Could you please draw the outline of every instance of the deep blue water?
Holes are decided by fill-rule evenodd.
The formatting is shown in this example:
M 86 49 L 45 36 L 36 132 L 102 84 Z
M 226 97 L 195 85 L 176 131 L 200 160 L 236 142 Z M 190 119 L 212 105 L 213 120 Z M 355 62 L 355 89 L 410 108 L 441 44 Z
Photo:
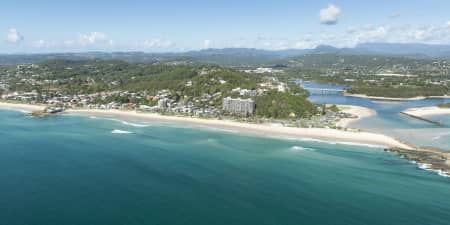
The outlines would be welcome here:
M 143 123 L 139 126 L 98 118 L 67 116 L 39 119 L 29 118 L 18 112 L 0 111 L 0 225 L 52 225 L 107 224 L 111 225 L 156 224 L 191 224 L 195 225 L 234 224 L 311 224 L 360 225 L 391 224 L 399 225 L 450 224 L 450 179 L 419 169 L 413 164 L 379 148 L 281 140 L 165 124 Z M 131 132 L 119 134 L 118 130 Z
M 342 104 L 362 106 L 370 108 L 376 111 L 378 115 L 361 120 L 351 125 L 353 127 L 369 131 L 387 134 L 415 145 L 425 147 L 432 147 L 446 150 L 450 150 L 450 116 L 445 115 L 431 117 L 444 123 L 444 126 L 438 126 L 405 116 L 399 113 L 410 107 L 418 107 L 435 106 L 438 104 L 450 102 L 450 99 L 432 99 L 404 101 L 381 101 L 355 97 L 345 96 L 338 92 L 323 92 L 319 90 L 312 90 L 309 99 L 313 102 L 320 104 Z M 322 84 L 309 82 L 305 82 L 300 84 L 307 89 L 312 88 L 319 88 L 343 90 L 345 86 Z

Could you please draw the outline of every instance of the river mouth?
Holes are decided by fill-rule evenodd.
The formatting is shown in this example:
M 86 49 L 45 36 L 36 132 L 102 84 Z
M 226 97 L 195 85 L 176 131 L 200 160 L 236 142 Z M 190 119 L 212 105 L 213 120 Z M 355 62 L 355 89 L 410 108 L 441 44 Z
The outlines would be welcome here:
M 319 104 L 328 104 L 351 105 L 366 107 L 377 111 L 376 115 L 362 119 L 354 123 L 350 124 L 350 128 L 355 128 L 371 132 L 382 133 L 419 147 L 434 148 L 446 151 L 450 151 L 450 120 L 449 116 L 438 115 L 426 118 L 435 121 L 439 121 L 439 125 L 430 123 L 403 115 L 401 112 L 409 108 L 433 106 L 450 102 L 450 99 L 429 99 L 398 101 L 389 101 L 375 100 L 364 98 L 343 95 L 342 92 L 347 87 L 340 85 L 323 84 L 314 82 L 299 82 L 298 84 L 310 92 L 309 100 L 314 103 Z

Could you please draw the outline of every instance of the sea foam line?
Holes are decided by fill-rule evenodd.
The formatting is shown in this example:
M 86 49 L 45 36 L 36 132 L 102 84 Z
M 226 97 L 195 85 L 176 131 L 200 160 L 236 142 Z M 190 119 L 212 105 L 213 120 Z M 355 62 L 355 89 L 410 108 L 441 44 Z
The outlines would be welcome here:
M 134 132 L 127 131 L 116 129 L 110 132 L 113 134 L 131 134 Z
M 128 122 L 123 120 L 112 118 L 107 118 L 101 117 L 91 116 L 88 118 L 93 119 L 103 119 L 107 120 L 121 123 L 125 125 L 136 127 L 148 127 L 151 125 L 145 124 L 141 124 Z
M 450 177 L 450 175 L 449 173 L 439 169 L 433 169 L 431 168 L 432 164 L 424 163 L 418 163 L 415 161 L 411 161 L 411 163 L 416 164 L 417 164 L 418 168 L 423 170 L 432 172 L 438 174 L 439 176 L 446 177 Z
M 298 140 L 308 142 L 316 142 L 329 144 L 334 145 L 342 145 L 359 146 L 373 148 L 384 148 L 387 146 L 371 144 L 367 144 L 355 142 L 347 142 L 341 141 L 343 142 L 337 141 L 329 141 L 317 139 L 311 138 L 301 138 Z
M 290 150 L 295 151 L 313 151 L 313 152 L 317 150 L 314 149 L 305 147 L 297 146 L 292 146 L 290 149 Z

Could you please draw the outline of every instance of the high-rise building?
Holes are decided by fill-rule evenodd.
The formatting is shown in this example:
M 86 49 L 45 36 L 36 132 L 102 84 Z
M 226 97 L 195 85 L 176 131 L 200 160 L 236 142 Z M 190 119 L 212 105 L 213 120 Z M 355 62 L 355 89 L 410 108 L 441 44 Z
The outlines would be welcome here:
M 229 112 L 241 114 L 253 114 L 255 110 L 255 101 L 251 99 L 239 99 L 241 98 L 234 99 L 230 97 L 228 97 L 223 99 L 222 105 L 222 109 Z

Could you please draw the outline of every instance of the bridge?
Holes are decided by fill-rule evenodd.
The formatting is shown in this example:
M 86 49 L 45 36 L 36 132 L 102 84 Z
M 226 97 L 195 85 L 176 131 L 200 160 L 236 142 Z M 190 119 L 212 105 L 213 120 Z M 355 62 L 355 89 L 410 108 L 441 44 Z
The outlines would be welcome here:
M 336 89 L 322 88 L 308 88 L 304 87 L 304 89 L 308 91 L 313 92 L 316 94 L 320 93 L 321 94 L 327 94 L 336 93 L 344 91 L 345 90 L 340 89 Z

